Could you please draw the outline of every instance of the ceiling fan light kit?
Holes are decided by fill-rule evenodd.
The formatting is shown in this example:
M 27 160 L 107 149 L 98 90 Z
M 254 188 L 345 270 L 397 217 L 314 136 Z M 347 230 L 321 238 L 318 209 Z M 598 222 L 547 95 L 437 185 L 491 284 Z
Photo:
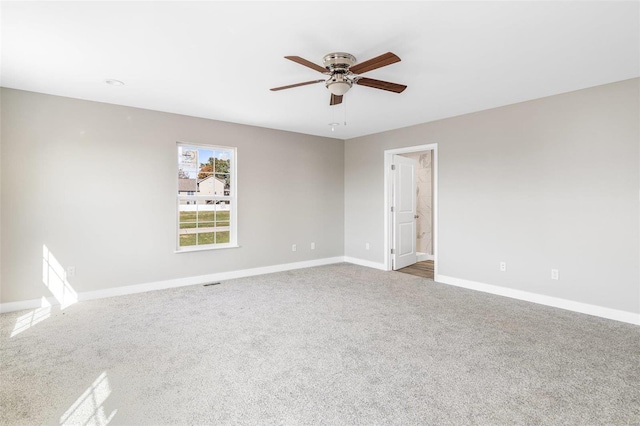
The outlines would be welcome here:
M 333 95 L 340 96 L 344 95 L 351 87 L 353 83 L 342 74 L 336 74 L 326 81 L 326 86 Z
M 336 105 L 342 103 L 342 97 L 355 84 L 365 86 L 396 93 L 400 93 L 406 89 L 405 85 L 361 77 L 360 74 L 401 61 L 398 56 L 389 52 L 359 64 L 354 56 L 345 52 L 334 52 L 323 56 L 323 68 L 316 64 L 298 56 L 286 56 L 285 58 L 329 76 L 326 80 L 315 80 L 270 89 L 276 91 L 322 82 L 331 93 L 330 105 Z

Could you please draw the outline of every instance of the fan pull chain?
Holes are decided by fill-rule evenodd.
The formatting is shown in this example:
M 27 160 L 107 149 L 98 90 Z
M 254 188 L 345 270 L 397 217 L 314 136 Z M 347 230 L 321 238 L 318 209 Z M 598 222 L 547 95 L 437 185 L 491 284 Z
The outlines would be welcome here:
M 332 116 L 332 120 L 330 126 L 331 124 L 331 131 L 334 132 L 335 132 L 335 125 L 338 124 L 335 120 L 335 108 L 333 107 L 331 108 Z
M 344 121 L 344 126 L 348 125 L 347 124 L 347 114 L 346 99 L 345 102 L 343 102 Z

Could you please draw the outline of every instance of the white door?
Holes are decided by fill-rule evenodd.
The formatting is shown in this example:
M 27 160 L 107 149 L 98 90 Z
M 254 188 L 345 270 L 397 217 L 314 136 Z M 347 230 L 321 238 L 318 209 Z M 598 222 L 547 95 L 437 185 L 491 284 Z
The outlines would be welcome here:
M 393 211 L 392 215 L 393 219 L 393 269 L 395 270 L 417 263 L 416 252 L 416 171 L 417 161 L 397 155 L 393 155 L 393 162 L 395 169 L 393 175 Z

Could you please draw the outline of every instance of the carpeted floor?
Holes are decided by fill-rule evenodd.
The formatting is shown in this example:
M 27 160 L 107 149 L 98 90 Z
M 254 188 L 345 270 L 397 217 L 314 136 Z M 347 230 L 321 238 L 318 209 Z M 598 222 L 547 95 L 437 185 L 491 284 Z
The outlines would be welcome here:
M 640 425 L 640 327 L 448 286 L 407 274 L 379 271 L 349 264 L 339 264 L 229 281 L 213 287 L 194 286 L 79 303 L 62 311 L 13 313 L 0 315 L 0 423 L 8 425 L 59 424 L 337 424 L 471 424 L 494 425 L 513 424 Z

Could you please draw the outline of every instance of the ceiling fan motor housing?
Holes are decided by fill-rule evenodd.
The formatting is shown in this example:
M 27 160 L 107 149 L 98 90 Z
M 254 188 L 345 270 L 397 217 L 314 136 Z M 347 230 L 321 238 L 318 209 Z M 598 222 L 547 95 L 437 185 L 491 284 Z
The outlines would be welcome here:
M 348 53 L 342 52 L 333 52 L 335 53 L 330 53 L 324 56 L 323 60 L 323 64 L 329 71 L 348 70 L 348 68 L 356 63 L 356 57 Z
M 333 94 L 337 96 L 342 96 L 352 87 L 353 81 L 349 77 L 350 74 L 349 67 L 356 63 L 356 58 L 351 54 L 343 52 L 335 52 L 326 55 L 323 59 L 323 64 L 330 73 L 330 77 L 325 83 L 328 90 Z

